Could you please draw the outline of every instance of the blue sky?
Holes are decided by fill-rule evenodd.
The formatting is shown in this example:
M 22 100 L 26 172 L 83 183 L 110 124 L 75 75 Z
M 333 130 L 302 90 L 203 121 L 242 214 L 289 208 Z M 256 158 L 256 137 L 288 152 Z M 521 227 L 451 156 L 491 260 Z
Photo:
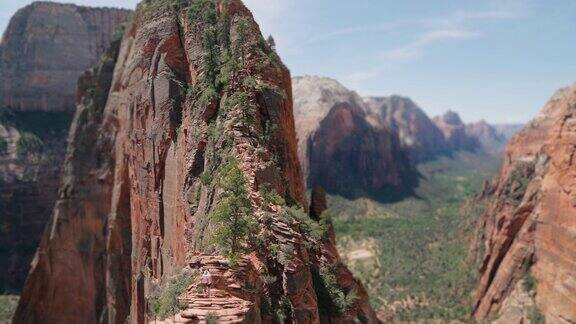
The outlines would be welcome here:
M 331 0 L 244 0 L 254 13 L 264 32 L 275 37 L 280 54 L 294 75 L 310 74 L 333 77 L 362 95 L 384 95 L 397 94 L 409 96 L 432 116 L 449 109 L 458 111 L 466 121 L 485 119 L 491 122 L 525 122 L 535 115 L 556 89 L 576 82 L 576 0 L 393 0 L 359 0 L 353 1 Z M 12 12 L 32 1 L 26 0 L 13 0 L 0 3 L 0 27 L 3 30 Z M 77 0 L 79 4 L 133 7 L 137 1 L 107 0 Z

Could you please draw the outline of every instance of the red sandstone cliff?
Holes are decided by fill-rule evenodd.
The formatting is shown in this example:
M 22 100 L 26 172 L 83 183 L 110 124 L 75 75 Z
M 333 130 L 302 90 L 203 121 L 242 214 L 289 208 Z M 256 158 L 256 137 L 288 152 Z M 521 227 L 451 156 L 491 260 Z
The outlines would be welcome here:
M 250 13 L 239 0 L 226 1 L 196 0 L 175 2 L 143 1 L 120 43 L 91 71 L 83 76 L 79 85 L 79 102 L 69 139 L 63 182 L 52 218 L 33 263 L 14 321 L 18 323 L 44 322 L 49 323 L 124 323 L 129 315 L 131 322 L 142 323 L 151 318 L 150 297 L 155 286 L 181 271 L 204 266 L 213 269 L 215 294 L 212 299 L 201 299 L 193 286 L 180 296 L 186 307 L 175 318 L 187 324 L 205 318 L 210 310 L 224 322 L 236 320 L 252 323 L 279 321 L 277 314 L 297 323 L 342 322 L 377 322 L 364 288 L 342 264 L 334 245 L 333 232 L 323 237 L 309 235 L 304 225 L 314 221 L 305 216 L 289 216 L 296 213 L 276 199 L 268 201 L 260 189 L 266 186 L 289 205 L 306 206 L 305 187 L 298 162 L 290 74 L 264 40 Z M 243 256 L 235 266 L 221 256 L 211 241 L 214 230 L 227 224 L 214 223 L 212 214 L 224 195 L 217 180 L 219 171 L 231 159 L 239 160 L 239 169 L 246 180 L 258 244 L 249 246 L 252 253 Z M 334 290 L 343 296 L 354 291 L 357 296 L 340 311 L 333 311 Z M 330 272 L 329 290 L 321 275 Z
M 0 292 L 18 293 L 23 286 L 30 263 L 56 199 L 66 147 L 66 139 L 73 113 L 77 79 L 84 70 L 94 64 L 107 46 L 114 31 L 127 16 L 129 11 L 124 10 L 82 7 L 45 2 L 35 2 L 17 12 L 10 21 L 0 46 L 0 244 Z
M 342 195 L 348 197 L 368 196 L 380 200 L 396 199 L 410 192 L 418 178 L 418 174 L 408 157 L 408 152 L 401 147 L 397 132 L 369 113 L 369 109 L 362 99 L 354 92 L 347 89 L 335 80 L 312 76 L 293 78 L 296 126 L 298 138 L 299 157 L 309 186 L 321 185 L 328 193 Z
M 549 323 L 576 323 L 576 236 L 576 170 L 575 166 L 576 146 L 576 86 L 558 91 L 535 119 L 509 143 L 505 151 L 504 162 L 500 173 L 486 189 L 482 198 L 488 202 L 488 207 L 479 224 L 479 231 L 485 247 L 485 253 L 475 294 L 474 317 L 482 321 L 489 316 L 499 317 L 501 323 L 521 323 L 529 319 L 533 320 L 538 309 Z

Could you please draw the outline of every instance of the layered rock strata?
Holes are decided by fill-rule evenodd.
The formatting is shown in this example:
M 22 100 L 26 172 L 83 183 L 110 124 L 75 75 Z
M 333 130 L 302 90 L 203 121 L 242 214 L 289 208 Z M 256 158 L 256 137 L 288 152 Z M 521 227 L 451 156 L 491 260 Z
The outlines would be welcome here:
M 576 152 L 576 87 L 572 86 L 558 91 L 534 120 L 507 145 L 500 173 L 485 190 L 482 199 L 488 203 L 488 207 L 479 224 L 479 233 L 483 239 L 485 251 L 475 295 L 474 315 L 479 321 L 491 316 L 507 318 L 515 318 L 519 321 L 535 320 L 535 314 L 542 313 L 548 323 L 576 323 L 576 239 L 574 235 L 576 228 L 576 172 L 574 167 Z M 518 307 L 517 299 L 527 293 L 536 302 L 521 303 L 527 307 Z

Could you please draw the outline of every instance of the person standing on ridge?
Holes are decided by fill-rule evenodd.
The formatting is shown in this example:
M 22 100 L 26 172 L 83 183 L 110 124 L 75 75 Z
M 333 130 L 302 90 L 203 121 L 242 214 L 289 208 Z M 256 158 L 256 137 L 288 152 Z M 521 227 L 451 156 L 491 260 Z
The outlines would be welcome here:
M 209 299 L 210 297 L 211 279 L 211 275 L 209 270 L 207 269 L 205 269 L 201 277 L 201 282 L 203 289 L 203 293 L 208 296 Z

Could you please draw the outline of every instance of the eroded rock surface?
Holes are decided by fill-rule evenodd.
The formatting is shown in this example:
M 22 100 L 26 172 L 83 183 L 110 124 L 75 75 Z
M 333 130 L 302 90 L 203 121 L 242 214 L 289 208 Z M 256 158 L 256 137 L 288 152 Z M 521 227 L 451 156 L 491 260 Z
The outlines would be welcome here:
M 574 235 L 576 228 L 576 170 L 574 166 L 576 151 L 576 86 L 559 90 L 534 120 L 509 143 L 505 151 L 504 162 L 500 173 L 486 189 L 483 198 L 490 204 L 479 225 L 479 232 L 484 241 L 485 251 L 475 296 L 474 315 L 480 321 L 491 315 L 511 316 L 511 305 L 519 305 L 509 299 L 518 297 L 518 282 L 522 280 L 531 283 L 523 288 L 534 295 L 538 309 L 550 323 L 576 323 L 576 239 Z
M 311 220 L 298 205 L 306 207 L 305 187 L 298 160 L 290 75 L 275 53 L 263 39 L 251 14 L 239 0 L 223 1 L 198 0 L 174 2 L 143 1 L 121 40 L 80 82 L 78 106 L 70 134 L 63 182 L 52 218 L 36 256 L 15 316 L 15 323 L 82 323 L 124 323 L 129 315 L 132 322 L 141 323 L 154 318 L 149 298 L 152 287 L 196 263 L 199 255 L 212 255 L 202 261 L 219 270 L 217 277 L 227 278 L 226 287 L 217 285 L 219 296 L 234 296 L 234 314 L 227 314 L 251 323 L 276 321 L 279 310 L 288 320 L 300 323 L 339 322 L 377 322 L 364 288 L 343 265 L 335 247 L 331 227 L 326 235 L 312 235 L 308 232 Z M 211 216 L 223 195 L 218 176 L 222 167 L 230 167 L 233 159 L 246 180 L 253 220 L 257 225 L 251 236 L 258 239 L 235 269 L 229 270 L 212 241 L 215 230 L 228 224 L 215 223 Z M 188 308 L 175 316 L 183 322 L 193 322 L 203 304 L 193 290 L 180 296 L 188 301 Z M 344 307 L 336 308 L 335 291 L 344 296 L 353 296 Z M 325 286 L 327 273 L 330 279 L 330 290 Z M 271 193 L 280 198 L 268 201 Z

